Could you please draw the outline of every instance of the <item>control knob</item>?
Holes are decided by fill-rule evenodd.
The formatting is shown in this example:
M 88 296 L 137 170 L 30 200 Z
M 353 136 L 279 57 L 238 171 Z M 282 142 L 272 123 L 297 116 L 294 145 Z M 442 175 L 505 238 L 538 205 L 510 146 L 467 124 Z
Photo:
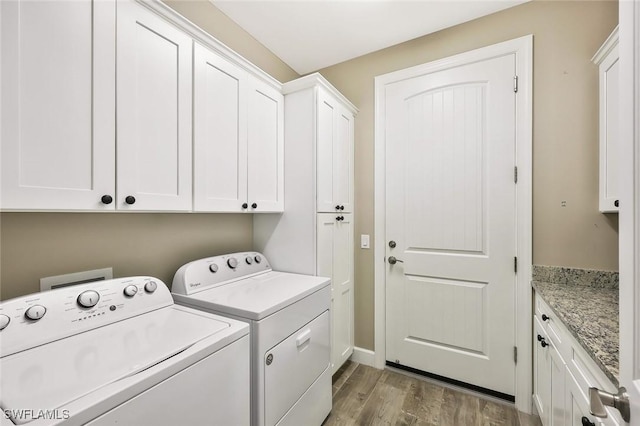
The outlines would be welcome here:
M 88 290 L 83 292 L 78 296 L 77 301 L 80 306 L 86 308 L 90 308 L 95 306 L 98 302 L 100 298 L 99 293 L 93 290 Z
M 150 281 L 145 284 L 144 288 L 147 293 L 152 293 L 156 291 L 157 287 L 157 283 L 154 281 Z
M 257 263 L 261 263 L 262 259 L 261 256 L 257 255 L 254 258 L 255 262 Z
M 125 296 L 130 297 L 132 297 L 137 293 L 138 289 L 136 285 L 129 285 L 125 287 L 123 292 Z
M 249 256 L 245 258 L 245 260 L 248 265 L 251 265 L 253 262 L 253 258 Z
M 6 315 L 2 314 L 0 314 L 0 331 L 7 327 L 9 325 L 10 321 L 10 317 Z
M 213 273 L 216 273 L 218 270 L 218 265 L 214 263 L 209 266 L 209 270 Z
M 42 318 L 45 314 L 46 313 L 46 309 L 44 306 L 40 305 L 34 305 L 32 306 L 26 310 L 25 315 L 28 319 L 33 320 L 38 320 Z
M 227 260 L 227 262 L 228 266 L 233 269 L 234 269 L 237 267 L 238 263 L 237 259 L 232 257 Z

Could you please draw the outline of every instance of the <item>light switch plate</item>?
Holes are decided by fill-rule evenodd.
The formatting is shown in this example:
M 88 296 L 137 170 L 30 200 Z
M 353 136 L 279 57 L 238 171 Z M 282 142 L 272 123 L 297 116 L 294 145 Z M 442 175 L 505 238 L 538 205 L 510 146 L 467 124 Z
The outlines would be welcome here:
M 370 236 L 366 234 L 361 234 L 361 248 L 364 249 L 369 249 L 370 247 Z

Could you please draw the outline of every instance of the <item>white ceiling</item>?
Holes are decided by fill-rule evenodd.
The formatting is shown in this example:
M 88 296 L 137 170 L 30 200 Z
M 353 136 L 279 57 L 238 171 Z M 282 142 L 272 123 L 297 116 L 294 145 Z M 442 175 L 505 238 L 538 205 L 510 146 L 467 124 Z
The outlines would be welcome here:
M 210 0 L 223 12 L 286 63 L 299 74 L 305 74 L 372 52 L 523 3 L 527 0 L 362 0 Z

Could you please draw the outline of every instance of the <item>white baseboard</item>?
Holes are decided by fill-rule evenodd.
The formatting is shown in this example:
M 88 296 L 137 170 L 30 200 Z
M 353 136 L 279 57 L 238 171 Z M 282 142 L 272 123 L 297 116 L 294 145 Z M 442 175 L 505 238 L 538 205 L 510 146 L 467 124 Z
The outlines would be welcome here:
M 364 348 L 354 347 L 354 351 L 350 358 L 352 361 L 369 366 L 375 367 L 375 352 Z

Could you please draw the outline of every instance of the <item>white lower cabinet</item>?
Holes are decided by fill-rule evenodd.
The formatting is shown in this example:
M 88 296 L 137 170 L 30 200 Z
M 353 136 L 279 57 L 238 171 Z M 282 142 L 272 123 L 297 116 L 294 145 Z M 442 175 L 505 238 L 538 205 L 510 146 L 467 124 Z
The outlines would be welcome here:
M 617 411 L 612 409 L 607 409 L 608 417 L 603 419 L 592 416 L 589 411 L 588 388 L 594 386 L 612 393 L 618 389 L 613 385 L 566 328 L 554 316 L 551 310 L 537 294 L 535 300 L 535 313 L 533 323 L 534 362 L 533 366 L 534 388 L 533 401 L 543 426 L 556 426 L 560 425 L 573 426 L 618 426 L 623 424 Z
M 332 297 L 331 314 L 332 345 L 331 356 L 332 374 L 352 355 L 354 347 L 354 332 L 353 325 L 354 321 L 353 272 L 353 226 L 351 214 L 338 214 L 327 213 L 318 215 L 317 224 L 317 236 L 318 254 L 317 275 L 331 277 L 331 293 Z
M 556 426 L 564 424 L 564 412 L 565 364 L 559 352 L 543 328 L 538 319 L 534 317 L 534 401 L 542 422 L 546 426 L 552 425 Z

